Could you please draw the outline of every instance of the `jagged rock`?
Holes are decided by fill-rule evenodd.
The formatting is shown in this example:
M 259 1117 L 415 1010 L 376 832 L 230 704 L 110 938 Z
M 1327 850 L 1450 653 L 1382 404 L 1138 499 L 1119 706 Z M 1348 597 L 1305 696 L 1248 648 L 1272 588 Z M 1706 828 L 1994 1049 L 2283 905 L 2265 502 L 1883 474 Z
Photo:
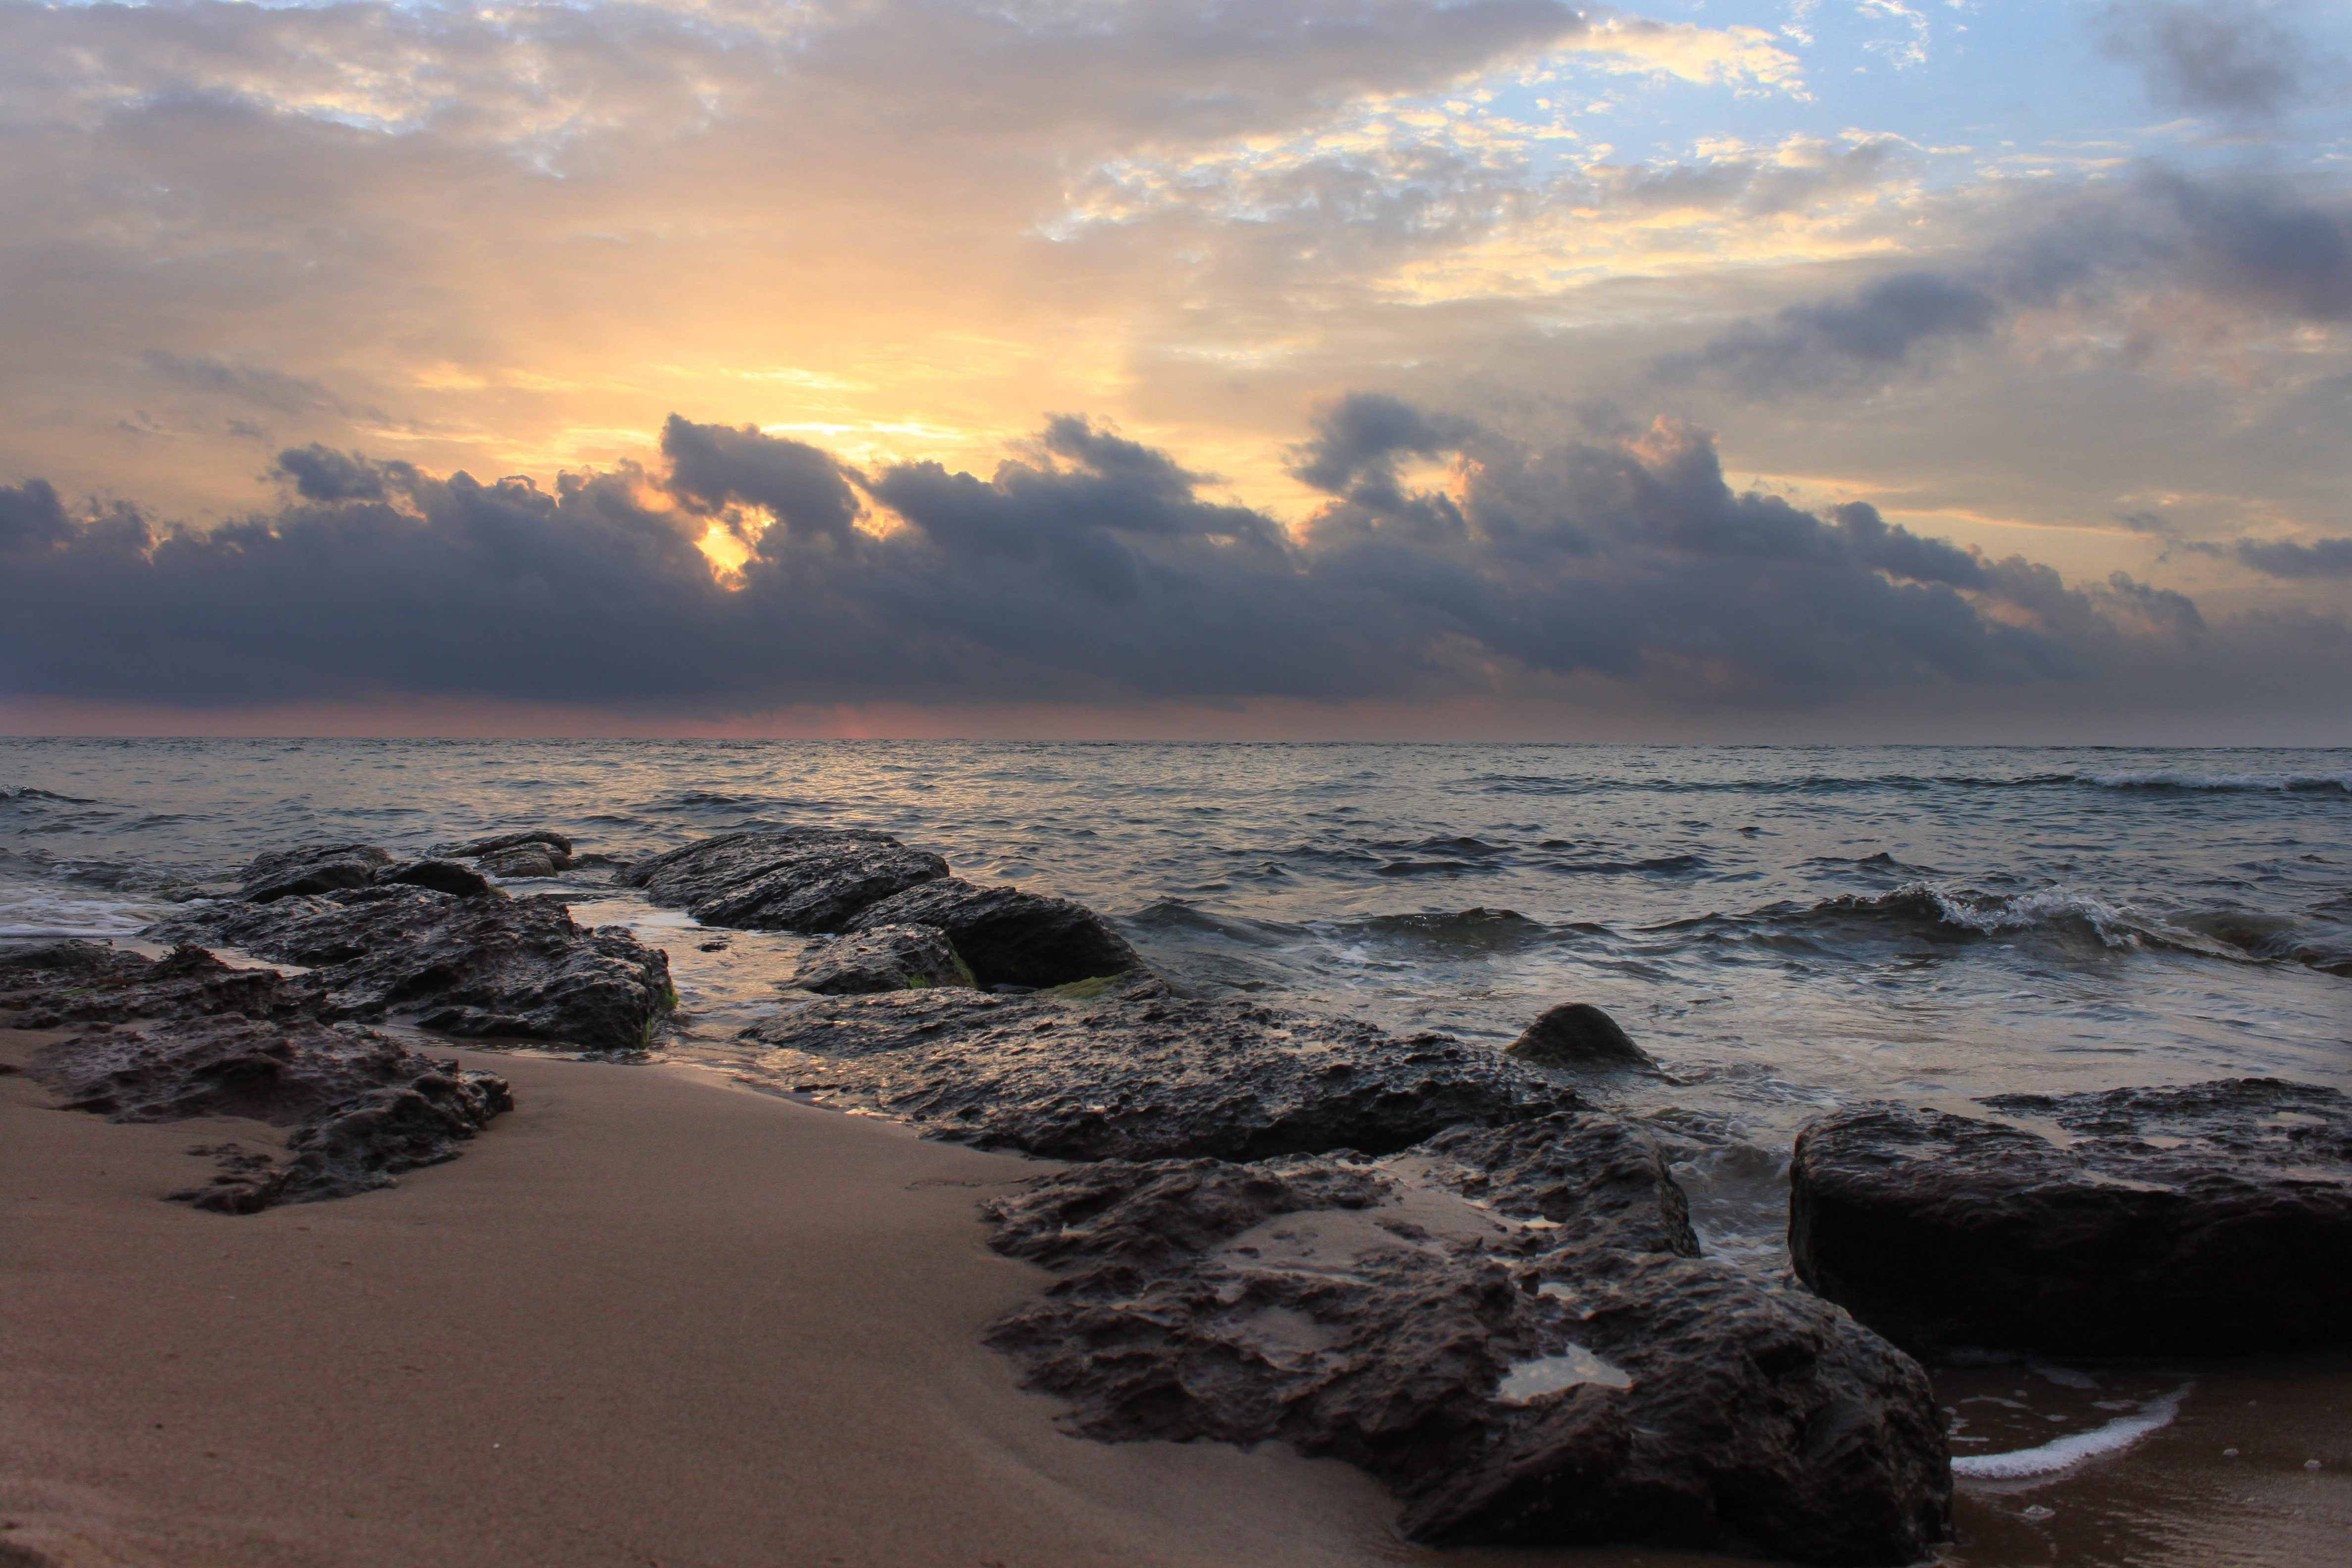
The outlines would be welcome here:
M 151 960 L 137 952 L 69 941 L 0 952 L 0 1012 L 16 1028 L 51 1028 L 66 1023 L 121 1022 L 138 1018 L 176 1018 L 235 1013 L 259 1018 L 292 1009 L 299 1003 L 276 971 L 232 968 L 200 948 L 183 943 L 163 960 Z
M 569 837 L 553 830 L 540 828 L 434 846 L 433 854 L 437 857 L 455 858 L 474 858 L 524 846 L 540 846 L 567 857 L 572 853 L 575 845 Z
M 355 889 L 323 898 L 291 898 L 266 905 L 192 906 L 153 930 L 173 939 L 202 935 L 276 960 L 315 969 L 298 982 L 309 1006 L 324 1017 L 370 1019 L 400 1014 L 426 1027 L 463 1037 L 498 1036 L 562 1042 L 596 1050 L 642 1048 L 656 1021 L 676 1003 L 665 953 L 640 944 L 624 927 L 583 930 L 557 899 L 456 898 L 420 888 L 399 886 Z
M 743 929 L 837 932 L 859 911 L 911 886 L 947 876 L 947 862 L 936 854 L 908 848 L 889 836 L 870 830 L 798 827 L 777 831 L 727 834 L 635 862 L 614 879 L 617 884 L 643 888 L 650 902 L 684 909 L 705 924 Z
M 1654 1066 L 1653 1061 L 1604 1011 L 1589 1004 L 1575 1003 L 1558 1005 L 1542 1014 L 1507 1049 L 1507 1054 L 1539 1066 L 1575 1069 L 1643 1068 Z
M 1405 1148 L 1458 1122 L 1494 1126 L 1543 1115 L 1577 1101 L 1538 1073 L 1439 1034 L 1396 1037 L 1355 1019 L 1299 1016 L 1243 1003 L 1177 1000 L 1158 981 L 1145 980 L 1098 999 L 1076 1000 L 1046 993 L 1010 997 L 953 987 L 795 1001 L 743 1037 L 792 1054 L 767 1064 L 785 1077 L 916 1123 L 929 1134 L 1069 1160 L 1207 1155 L 1240 1159 L 1341 1148 L 1379 1153 Z
M 944 931 L 982 986 L 1007 984 L 1046 987 L 1142 970 L 1143 963 L 1131 946 L 1090 910 L 1072 901 L 1024 892 L 1011 886 L 979 887 L 953 878 L 928 881 L 871 905 L 845 925 L 852 931 L 895 924 L 929 925 Z
M 1950 1481 L 1942 1421 L 1918 1365 L 1826 1303 L 1699 1258 L 1656 1150 L 1623 1122 L 1579 1113 L 1450 1138 L 1382 1162 L 1296 1156 L 1243 1164 L 1201 1160 L 1084 1164 L 988 1205 L 997 1247 L 1062 1274 L 1045 1297 L 995 1324 L 988 1342 L 1020 1361 L 1028 1384 L 1072 1402 L 1066 1426 L 1104 1440 L 1274 1441 L 1359 1464 L 1400 1494 L 1403 1533 L 1429 1544 L 1648 1544 L 1766 1552 L 1813 1563 L 1895 1565 L 1917 1561 L 1947 1531 Z
M 525 846 L 497 852 L 484 857 L 478 863 L 483 872 L 507 879 L 540 878 L 551 877 L 573 866 L 572 857 L 537 846 Z
M 972 984 L 971 972 L 961 964 L 945 934 L 933 928 L 911 925 L 889 925 L 825 942 L 811 948 L 802 958 L 789 983 L 794 988 L 823 994 L 847 994 Z
M 2338 1090 L 2265 1079 L 2231 1079 L 2192 1086 L 2063 1096 L 2003 1095 L 1977 1101 L 2027 1126 L 1884 1104 L 1855 1107 L 1811 1123 L 1800 1133 L 1791 1169 L 1790 1249 L 1799 1274 L 1820 1293 L 1920 1354 L 1961 1348 L 2107 1355 L 2247 1352 L 2352 1340 L 2352 1101 Z M 2060 1144 L 2033 1129 L 2055 1127 L 2071 1140 Z
M 302 1019 L 268 1022 L 231 1016 L 177 1021 L 142 1031 L 84 1035 L 37 1052 L 26 1071 L 60 1095 L 66 1106 L 124 1121 L 170 1121 L 197 1117 L 236 1116 L 295 1129 L 278 1160 L 227 1144 L 195 1152 L 215 1153 L 223 1170 L 211 1184 L 170 1195 L 222 1212 L 250 1213 L 275 1203 L 313 1201 L 390 1185 L 397 1172 L 457 1157 L 458 1145 L 513 1103 L 504 1079 L 426 1058 L 378 1033 Z
M 257 856 L 242 871 L 238 897 L 253 903 L 266 903 L 292 895 L 315 895 L 370 885 L 378 870 L 393 864 L 393 856 L 378 847 L 355 842 L 299 847 Z
M 413 885 L 459 897 L 492 894 L 497 891 L 481 873 L 444 858 L 426 858 L 404 863 L 377 871 L 373 879 L 375 885 Z

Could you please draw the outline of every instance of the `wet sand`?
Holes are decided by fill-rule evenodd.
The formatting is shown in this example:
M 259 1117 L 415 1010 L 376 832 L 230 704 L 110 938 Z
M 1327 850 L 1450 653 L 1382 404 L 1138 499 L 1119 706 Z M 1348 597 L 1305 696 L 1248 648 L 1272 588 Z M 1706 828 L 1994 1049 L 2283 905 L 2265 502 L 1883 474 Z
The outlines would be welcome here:
M 982 1327 L 1046 1279 L 986 1250 L 973 1203 L 1045 1166 L 920 1140 L 897 1125 L 803 1107 L 688 1070 L 458 1052 L 513 1080 L 519 1103 L 460 1159 L 359 1198 L 228 1218 L 156 1200 L 210 1173 L 187 1148 L 265 1131 L 232 1121 L 123 1127 L 58 1110 L 21 1074 L 0 1080 L 0 1563 L 188 1568 L 399 1564 L 1035 1568 L 1387 1564 L 1610 1568 L 1722 1561 L 1660 1552 L 1425 1552 L 1395 1541 L 1381 1489 L 1346 1466 L 1208 1445 L 1096 1445 L 1055 1431 L 1054 1402 L 1016 1390 L 1010 1365 L 977 1343 Z M 2058 1479 L 1968 1486 L 1952 1563 L 2300 1564 L 2352 1558 L 2352 1366 L 2339 1357 L 2204 1373 L 2174 1426 Z M 2011 1368 L 1943 1380 L 1947 1401 L 2028 1386 Z M 0 1032 L 0 1061 L 20 1062 L 44 1037 Z

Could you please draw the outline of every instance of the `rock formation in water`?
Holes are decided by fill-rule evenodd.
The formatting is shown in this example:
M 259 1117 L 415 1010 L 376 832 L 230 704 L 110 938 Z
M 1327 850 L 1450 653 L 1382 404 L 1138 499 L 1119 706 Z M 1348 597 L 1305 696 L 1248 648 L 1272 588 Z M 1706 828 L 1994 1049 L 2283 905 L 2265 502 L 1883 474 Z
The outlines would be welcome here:
M 799 827 L 782 830 L 725 834 L 635 862 L 615 876 L 615 883 L 643 889 L 649 902 L 682 909 L 705 924 L 754 930 L 828 932 L 840 931 L 861 910 L 904 889 L 948 875 L 947 862 L 936 854 L 908 848 L 888 835 L 870 830 Z
M 794 1001 L 745 1037 L 792 1055 L 772 1063 L 794 1083 L 886 1111 L 938 1136 L 1064 1159 L 1141 1158 L 1204 1154 L 1236 1159 L 1343 1149 L 1381 1153 L 1405 1148 L 1454 1124 L 1491 1125 L 1527 1120 L 1576 1101 L 1539 1073 L 1440 1034 L 1397 1037 L 1356 1019 L 1300 1016 L 1250 1004 L 1176 999 L 1153 979 L 1084 999 L 1047 993 L 1012 996 L 948 987 Z
M 377 871 L 393 864 L 393 857 L 381 847 L 365 844 L 345 843 L 304 846 L 256 857 L 244 869 L 237 896 L 247 902 L 265 903 L 289 896 L 319 894 L 367 886 L 373 880 Z
M 299 1011 L 300 999 L 276 971 L 233 968 L 197 946 L 182 944 L 161 961 L 88 942 L 64 941 L 23 947 L 0 947 L 0 1024 L 25 1029 L 48 1029 L 70 1024 L 127 1021 L 137 1018 L 183 1018 L 236 1014 L 260 1019 Z
M 1403 1500 L 1402 1531 L 1431 1544 L 1625 1542 L 1757 1552 L 1815 1563 L 1893 1565 L 1919 1560 L 1946 1531 L 1950 1485 L 1942 1419 L 1918 1365 L 1827 1303 L 1701 1258 L 1656 1148 L 1622 1121 L 1569 1112 L 1489 1131 L 1458 1130 L 1387 1161 L 1299 1155 L 1239 1163 L 1210 1159 L 1103 1162 L 1076 1167 L 990 1205 L 997 1247 L 1062 1275 L 1044 1298 L 998 1322 L 989 1342 L 1018 1358 L 1029 1384 L 1072 1401 L 1071 1428 L 1107 1440 L 1286 1441 L 1301 1453 L 1349 1459 L 1387 1482 Z
M 1791 1251 L 1799 1274 L 1819 1292 L 1919 1354 L 1965 1348 L 2104 1355 L 2238 1352 L 2352 1340 L 2352 1101 L 2338 1090 L 2265 1079 L 2235 1079 L 2189 1086 L 2065 1096 L 2003 1095 L 1977 1101 L 2011 1121 L 1982 1120 L 1891 1104 L 1856 1106 L 1810 1124 L 1800 1135 L 1791 1171 Z
M 1140 955 L 1094 911 L 1073 901 L 1026 892 L 1011 886 L 981 887 L 950 877 L 929 880 L 867 907 L 845 928 L 854 931 L 902 923 L 927 925 L 944 932 L 982 986 L 1012 985 L 1041 988 L 1143 971 Z
M 1554 1006 L 1543 1014 L 1507 1048 L 1507 1054 L 1539 1066 L 1575 1069 L 1609 1069 L 1654 1067 L 1654 1062 L 1604 1011 L 1589 1004 L 1574 1003 Z
M 927 925 L 885 925 L 814 944 L 803 954 L 789 983 L 794 988 L 826 994 L 848 994 L 975 984 L 974 978 L 943 932 Z
M 665 953 L 641 944 L 622 926 L 584 931 L 555 898 L 455 897 L 422 887 L 378 885 L 320 896 L 289 895 L 268 903 L 193 906 L 152 929 L 153 936 L 234 944 L 259 956 L 315 970 L 294 983 L 311 996 L 308 1008 L 324 1018 L 372 1020 L 396 1016 L 449 1035 L 548 1040 L 593 1050 L 637 1049 L 648 1045 L 654 1025 L 676 1003 Z

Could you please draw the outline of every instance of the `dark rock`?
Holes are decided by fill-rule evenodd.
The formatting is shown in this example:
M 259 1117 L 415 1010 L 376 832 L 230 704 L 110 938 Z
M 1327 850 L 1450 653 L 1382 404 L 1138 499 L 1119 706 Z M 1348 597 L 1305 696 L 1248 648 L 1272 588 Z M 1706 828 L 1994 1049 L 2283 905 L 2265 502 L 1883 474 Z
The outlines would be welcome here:
M 406 862 L 378 871 L 373 879 L 376 885 L 413 885 L 460 897 L 493 894 L 497 891 L 481 873 L 445 858 L 428 858 Z
M 823 994 L 846 994 L 971 984 L 971 973 L 961 963 L 944 933 L 929 926 L 888 925 L 831 940 L 811 948 L 801 960 L 789 983 L 794 988 Z
M 573 862 L 570 856 L 535 846 L 525 846 L 498 852 L 481 858 L 478 863 L 483 872 L 507 879 L 539 878 L 551 877 L 572 867 Z
M 1509 1055 L 1539 1066 L 1576 1069 L 1647 1068 L 1655 1064 L 1603 1010 L 1588 1004 L 1574 1003 L 1555 1006 L 1539 1016 L 1507 1050 Z
M 574 847 L 573 840 L 562 833 L 543 828 L 518 832 L 434 846 L 433 854 L 437 857 L 458 858 L 474 858 L 524 846 L 541 846 L 569 858 Z
M 1439 1034 L 1398 1038 L 1360 1020 L 1298 1016 L 1242 1003 L 1177 1000 L 1151 979 L 1087 1000 L 1045 992 L 1013 997 L 951 987 L 796 1001 L 744 1037 L 791 1054 L 766 1064 L 793 1083 L 813 1085 L 918 1124 L 930 1134 L 1064 1159 L 1145 1158 L 1202 1154 L 1237 1159 L 1339 1149 L 1381 1152 L 1402 1149 L 1457 1123 L 1496 1125 L 1538 1117 L 1577 1101 L 1538 1072 Z
M 982 985 L 1011 984 L 1045 987 L 1143 970 L 1143 962 L 1131 946 L 1093 911 L 1072 901 L 1024 892 L 1011 886 L 979 887 L 954 878 L 930 880 L 868 907 L 845 928 L 859 931 L 890 924 L 925 924 L 943 931 Z
M 618 884 L 643 888 L 650 902 L 683 909 L 706 924 L 743 929 L 825 932 L 840 931 L 860 910 L 903 889 L 946 876 L 947 862 L 938 855 L 908 848 L 887 835 L 868 830 L 798 827 L 777 831 L 735 833 L 707 839 L 633 864 L 614 879 Z
M 1907 1564 L 1946 1533 L 1950 1481 L 1941 1418 L 1917 1364 L 1825 1303 L 1698 1258 L 1656 1151 L 1623 1122 L 1578 1113 L 1449 1138 L 1380 1163 L 1302 1155 L 1244 1164 L 1202 1160 L 1085 1164 L 988 1205 L 998 1248 L 1062 1274 L 1045 1297 L 995 1324 L 988 1342 L 1018 1358 L 1028 1384 L 1072 1402 L 1066 1426 L 1103 1440 L 1273 1441 L 1360 1465 L 1400 1494 L 1403 1533 L 1429 1544 L 1579 1545 L 1622 1542 L 1748 1552 L 1830 1564 Z
M 197 1117 L 236 1116 L 294 1128 L 278 1160 L 228 1145 L 195 1152 L 215 1153 L 223 1170 L 211 1184 L 170 1195 L 221 1212 L 251 1213 L 273 1204 L 337 1197 L 391 1184 L 397 1172 L 457 1157 L 461 1143 L 513 1103 L 504 1079 L 424 1057 L 380 1034 L 300 1019 L 274 1022 L 223 1016 L 174 1022 L 142 1031 L 85 1035 L 38 1051 L 26 1070 L 62 1097 L 66 1106 L 124 1121 L 170 1121 Z
M 2187 1087 L 2063 1096 L 2007 1095 L 1978 1101 L 2025 1126 L 1884 1104 L 1856 1107 L 1811 1123 L 1799 1136 L 1791 1171 L 1791 1251 L 1799 1274 L 1818 1291 L 1904 1345 L 1925 1354 L 1959 1348 L 2107 1355 L 2250 1352 L 2352 1340 L 2352 1102 L 2338 1090 L 2265 1079 L 2231 1079 Z
M 379 869 L 392 865 L 394 858 L 378 847 L 354 843 L 308 846 L 264 854 L 254 858 L 243 870 L 238 896 L 250 902 L 266 903 L 289 896 L 320 894 L 367 886 Z
M 287 899 L 266 906 L 193 906 L 154 930 L 169 936 L 202 934 L 275 960 L 315 968 L 298 983 L 309 1006 L 326 1018 L 373 1019 L 396 1014 L 451 1035 L 551 1040 L 598 1050 L 642 1048 L 657 1019 L 676 1004 L 665 953 L 640 944 L 621 926 L 583 931 L 556 899 L 456 898 L 411 886 L 351 889 L 330 898 Z
M 178 1018 L 237 1013 L 259 1019 L 295 1009 L 299 1000 L 275 970 L 231 968 L 203 949 L 183 943 L 160 961 L 138 953 L 79 942 L 65 942 L 0 952 L 0 1016 L 11 1015 L 14 1027 L 46 1028 L 70 1022 L 123 1022 L 142 1018 Z

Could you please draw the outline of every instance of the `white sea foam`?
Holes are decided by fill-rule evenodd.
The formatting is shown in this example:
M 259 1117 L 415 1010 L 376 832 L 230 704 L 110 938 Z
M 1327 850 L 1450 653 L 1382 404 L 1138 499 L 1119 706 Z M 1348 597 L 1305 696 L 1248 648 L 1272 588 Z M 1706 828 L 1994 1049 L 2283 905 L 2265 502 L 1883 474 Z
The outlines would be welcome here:
M 2170 789 L 2223 791 L 2332 791 L 2352 795 L 2352 772 L 2329 773 L 2257 773 L 2194 772 L 2182 770 L 2151 770 L 2090 773 L 2082 775 L 2090 784 L 2112 789 Z
M 1897 889 L 1891 899 L 1927 899 L 1936 905 L 1941 921 L 1988 936 L 2076 921 L 2087 926 L 2108 947 L 2131 947 L 2147 942 L 2208 956 L 2243 960 L 2246 952 L 2204 934 L 2098 898 L 2056 886 L 2010 898 L 1976 902 L 1940 883 L 1915 880 Z
M 1975 1479 L 2016 1479 L 2053 1473 L 2099 1455 L 2118 1451 L 2169 1424 L 2177 1416 L 2180 1404 L 2193 1387 L 2193 1383 L 2143 1405 L 2137 1413 L 2114 1419 L 2093 1430 L 2073 1434 L 2036 1447 L 1997 1454 L 1965 1456 L 1950 1461 L 1955 1475 Z

